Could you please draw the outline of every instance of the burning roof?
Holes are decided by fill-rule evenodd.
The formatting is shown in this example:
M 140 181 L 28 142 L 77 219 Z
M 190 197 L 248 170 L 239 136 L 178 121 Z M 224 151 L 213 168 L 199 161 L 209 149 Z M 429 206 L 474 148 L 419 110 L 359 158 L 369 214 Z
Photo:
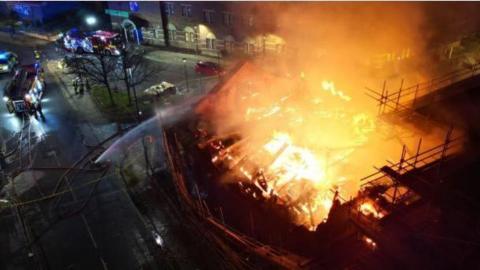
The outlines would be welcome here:
M 323 75 L 307 76 L 302 72 L 296 75 L 273 72 L 255 63 L 246 62 L 214 91 L 200 102 L 196 108 L 199 118 L 198 129 L 202 135 L 198 146 L 210 154 L 212 163 L 224 173 L 220 180 L 226 184 L 236 184 L 247 194 L 256 199 L 269 200 L 286 207 L 294 218 L 293 222 L 313 230 L 327 218 L 335 194 L 344 199 L 355 197 L 360 189 L 362 178 L 372 173 L 372 166 L 384 164 L 386 159 L 394 160 L 405 144 L 416 145 L 420 137 L 424 138 L 424 147 L 436 146 L 441 139 L 432 129 L 427 133 L 409 125 L 393 124 L 389 125 L 384 122 L 379 122 L 377 116 L 372 114 L 369 106 L 361 101 L 356 93 L 339 89 L 335 82 L 321 77 Z
M 267 72 L 255 64 L 247 62 L 227 81 L 215 92 L 203 100 L 197 107 L 197 112 L 202 120 L 199 129 L 207 126 L 213 138 L 206 139 L 199 147 L 211 149 L 213 164 L 227 169 L 226 176 L 228 182 L 236 182 L 255 198 L 271 199 L 290 208 L 296 218 L 295 222 L 313 230 L 327 216 L 335 191 L 339 190 L 342 196 L 352 196 L 358 191 L 358 185 L 351 182 L 343 167 L 348 166 L 348 159 L 355 150 L 366 142 L 368 136 L 375 128 L 375 122 L 366 114 L 349 110 L 350 96 L 336 88 L 333 82 L 324 80 L 316 89 L 310 88 L 303 74 L 297 77 L 277 75 Z

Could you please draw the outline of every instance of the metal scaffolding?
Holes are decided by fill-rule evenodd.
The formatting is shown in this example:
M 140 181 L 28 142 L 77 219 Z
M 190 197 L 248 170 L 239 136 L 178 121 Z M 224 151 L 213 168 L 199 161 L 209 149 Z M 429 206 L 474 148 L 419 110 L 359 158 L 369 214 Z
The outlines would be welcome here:
M 379 182 L 382 182 L 386 176 L 392 180 L 394 186 L 401 177 L 414 170 L 421 170 L 429 168 L 433 165 L 437 166 L 437 171 L 438 177 L 441 177 L 441 170 L 445 160 L 458 151 L 461 146 L 461 137 L 453 138 L 453 126 L 446 133 L 443 143 L 427 150 L 421 151 L 422 140 L 420 137 L 417 147 L 416 153 L 412 156 L 406 158 L 406 145 L 403 146 L 399 161 L 395 163 L 388 161 L 389 165 L 384 166 L 380 168 L 374 168 L 378 171 L 361 179 L 363 188 L 370 185 L 374 185 Z
M 431 97 L 425 100 L 420 99 L 452 84 L 475 76 L 480 73 L 480 64 L 476 64 L 469 68 L 454 71 L 433 79 L 429 81 L 418 83 L 408 87 L 404 87 L 404 80 L 402 79 L 398 90 L 389 90 L 387 87 L 387 81 L 384 81 L 382 90 L 378 91 L 368 88 L 366 94 L 378 102 L 378 114 L 381 115 L 394 112 L 401 112 L 415 108 L 420 104 L 425 102 L 429 103 L 435 100 L 435 95 L 431 95 Z

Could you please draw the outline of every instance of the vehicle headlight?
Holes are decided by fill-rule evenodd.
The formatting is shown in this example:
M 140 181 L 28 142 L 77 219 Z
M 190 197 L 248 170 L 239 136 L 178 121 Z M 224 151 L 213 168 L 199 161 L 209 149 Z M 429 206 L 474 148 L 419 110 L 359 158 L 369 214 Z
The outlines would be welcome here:
M 8 66 L 6 65 L 1 65 L 0 68 L 2 70 L 8 70 Z
M 4 95 L 3 99 L 6 103 L 7 102 L 9 101 L 9 97 L 5 96 Z

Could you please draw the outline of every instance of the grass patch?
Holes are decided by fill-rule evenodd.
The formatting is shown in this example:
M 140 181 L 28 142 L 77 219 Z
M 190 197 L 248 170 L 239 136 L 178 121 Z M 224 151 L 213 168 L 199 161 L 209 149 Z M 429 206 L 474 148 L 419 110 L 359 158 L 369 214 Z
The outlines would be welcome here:
M 91 94 L 98 107 L 104 114 L 106 118 L 116 122 L 130 122 L 135 121 L 136 110 L 133 99 L 131 105 L 129 105 L 128 95 L 126 91 L 112 91 L 113 99 L 116 105 L 112 106 L 110 98 L 107 90 L 105 86 L 99 85 L 94 85 L 91 89 Z M 139 108 L 142 112 L 146 112 L 148 109 L 145 105 L 139 102 Z

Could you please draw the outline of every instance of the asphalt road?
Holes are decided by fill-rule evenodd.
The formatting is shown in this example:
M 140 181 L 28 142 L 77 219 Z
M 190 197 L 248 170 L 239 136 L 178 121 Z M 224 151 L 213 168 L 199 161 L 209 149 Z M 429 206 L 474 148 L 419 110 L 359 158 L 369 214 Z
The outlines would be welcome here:
M 163 269 L 154 258 L 158 256 L 151 233 L 140 213 L 132 203 L 122 184 L 110 169 L 97 185 L 85 185 L 101 176 L 103 172 L 79 172 L 66 179 L 59 190 L 64 192 L 59 206 L 52 208 L 52 200 L 44 200 L 6 209 L 0 212 L 0 241 L 2 245 L 0 252 L 0 269 L 138 269 L 145 266 L 154 269 Z M 5 151 L 10 151 L 18 142 L 19 148 L 8 160 L 9 166 L 7 172 L 15 177 L 10 182 L 11 199 L 20 202 L 44 197 L 54 192 L 58 180 L 64 171 L 60 170 L 50 170 L 44 168 L 68 168 L 91 149 L 85 142 L 85 138 L 90 138 L 88 144 L 94 144 L 116 132 L 116 124 L 91 124 L 83 114 L 88 113 L 73 110 L 62 93 L 62 85 L 48 72 L 46 76 L 47 85 L 43 107 L 45 120 L 8 113 L 4 104 L 0 104 L 0 140 Z M 33 63 L 32 46 L 27 42 L 13 45 L 0 41 L 0 48 L 17 52 L 23 64 Z M 52 60 L 58 57 L 52 47 L 43 47 L 44 60 Z M 0 95 L 3 96 L 4 85 L 9 79 L 9 75 L 2 75 L 0 79 Z M 175 66 L 173 70 L 181 70 L 184 66 Z M 27 172 L 23 172 L 27 168 L 39 168 Z M 88 203 L 82 208 L 83 202 L 89 198 Z M 29 245 L 34 239 L 38 239 L 33 245 Z M 2 185 L 6 184 L 7 178 Z

